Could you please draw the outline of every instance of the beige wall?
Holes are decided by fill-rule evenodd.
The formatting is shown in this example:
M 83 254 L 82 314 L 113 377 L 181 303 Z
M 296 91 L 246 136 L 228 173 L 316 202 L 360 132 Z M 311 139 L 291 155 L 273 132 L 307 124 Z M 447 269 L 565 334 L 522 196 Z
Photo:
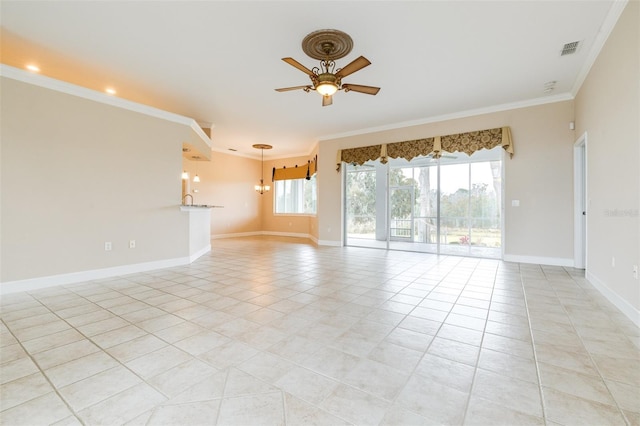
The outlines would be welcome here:
M 569 122 L 573 120 L 573 100 L 480 115 L 452 120 L 372 133 L 339 139 L 321 141 L 319 145 L 320 162 L 318 182 L 319 194 L 319 240 L 324 243 L 339 244 L 342 237 L 342 189 L 340 173 L 336 172 L 335 158 L 337 149 L 378 144 L 506 126 L 511 127 L 515 148 L 515 156 L 511 159 L 505 158 L 505 257 L 511 256 L 515 260 L 533 260 L 545 263 L 571 264 L 573 257 L 573 184 L 572 158 L 575 133 L 569 129 Z M 520 200 L 520 207 L 511 207 L 511 200 Z
M 183 160 L 183 169 L 189 172 L 190 180 L 197 173 L 200 178 L 200 183 L 189 183 L 194 199 L 194 204 L 203 204 L 220 205 L 224 208 L 214 208 L 211 212 L 211 235 L 218 236 L 259 232 L 262 228 L 262 207 L 260 195 L 255 192 L 254 187 L 260 180 L 260 161 L 248 158 L 217 152 L 212 152 L 212 161 L 195 161 Z M 199 191 L 193 194 L 194 189 Z
M 576 97 L 576 120 L 577 136 L 587 131 L 587 277 L 612 291 L 637 311 L 640 307 L 640 282 L 632 277 L 632 267 L 640 264 L 640 219 L 637 214 L 640 207 L 640 92 L 639 88 L 640 70 L 640 2 L 630 0 Z M 615 268 L 611 263 L 615 257 Z
M 180 192 L 181 144 L 190 138 L 192 130 L 187 126 L 37 86 L 2 77 L 1 128 L 1 239 L 0 280 L 4 282 L 178 258 L 189 256 L 188 217 L 179 210 Z M 103 249 L 106 241 L 112 242 L 113 250 L 108 252 Z M 136 239 L 136 249 L 128 249 L 128 241 Z

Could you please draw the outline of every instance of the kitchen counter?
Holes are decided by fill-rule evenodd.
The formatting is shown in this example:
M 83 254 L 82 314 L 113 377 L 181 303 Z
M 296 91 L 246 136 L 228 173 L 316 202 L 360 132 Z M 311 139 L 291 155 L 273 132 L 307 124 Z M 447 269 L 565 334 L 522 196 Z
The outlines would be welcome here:
M 213 205 L 201 204 L 187 205 L 182 204 L 180 207 L 181 211 L 187 211 L 198 210 L 216 208 L 223 208 L 224 206 Z
M 221 208 L 224 206 L 207 205 L 203 204 L 187 205 L 180 205 L 180 210 L 187 213 L 188 218 L 189 246 L 189 257 L 191 262 L 211 250 L 211 237 L 210 233 L 211 223 L 211 209 L 216 208 Z

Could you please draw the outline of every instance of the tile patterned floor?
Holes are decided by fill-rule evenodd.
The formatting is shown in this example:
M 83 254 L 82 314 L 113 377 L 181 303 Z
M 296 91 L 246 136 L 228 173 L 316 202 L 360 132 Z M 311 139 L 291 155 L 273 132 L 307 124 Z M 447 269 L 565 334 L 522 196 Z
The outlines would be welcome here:
M 0 360 L 1 424 L 6 425 L 72 424 L 183 425 L 217 424 L 222 425 L 400 425 L 455 424 L 640 425 L 640 331 L 586 282 L 581 271 L 492 260 L 353 248 L 316 247 L 294 239 L 258 237 L 214 241 L 212 253 L 187 266 L 6 296 L 1 299 Z

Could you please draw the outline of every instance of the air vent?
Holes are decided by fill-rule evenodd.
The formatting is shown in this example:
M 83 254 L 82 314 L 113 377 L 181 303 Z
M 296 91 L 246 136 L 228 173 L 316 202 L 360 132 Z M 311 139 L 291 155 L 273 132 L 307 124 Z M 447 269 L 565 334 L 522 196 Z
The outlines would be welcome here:
M 569 55 L 572 54 L 576 53 L 577 49 L 578 49 L 579 41 L 573 41 L 575 42 L 566 43 L 563 47 L 562 51 L 561 52 L 561 56 Z

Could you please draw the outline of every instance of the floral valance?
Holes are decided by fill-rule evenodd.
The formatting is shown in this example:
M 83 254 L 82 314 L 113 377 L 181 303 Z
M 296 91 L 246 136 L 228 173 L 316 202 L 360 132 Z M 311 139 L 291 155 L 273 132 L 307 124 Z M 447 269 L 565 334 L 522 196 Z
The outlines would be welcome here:
M 375 160 L 381 157 L 386 157 L 381 153 L 382 145 L 372 145 L 374 146 L 369 146 L 339 150 L 337 154 L 338 166 L 338 171 L 340 166 L 341 162 L 345 162 L 351 164 L 361 165 L 371 160 Z
M 306 161 L 308 163 L 301 166 L 296 165 L 292 167 L 273 168 L 272 175 L 272 181 L 282 180 L 301 179 L 308 179 L 312 176 L 317 172 L 317 155 L 314 159 Z
M 416 157 L 421 156 L 433 155 L 435 158 L 439 158 L 443 152 L 463 152 L 469 155 L 482 149 L 491 149 L 497 146 L 502 146 L 513 158 L 514 150 L 510 127 L 497 128 L 429 138 L 340 150 L 337 153 L 337 170 L 339 171 L 342 162 L 361 165 L 368 161 L 379 159 L 383 164 L 387 162 L 387 158 L 403 158 L 409 161 Z
M 510 128 L 507 127 L 484 130 L 450 135 L 440 137 L 440 149 L 434 148 L 434 153 L 436 157 L 442 152 L 465 152 L 468 156 L 481 149 L 491 149 L 500 145 L 513 157 L 513 144 L 511 138 Z
M 409 161 L 418 156 L 426 156 L 433 152 L 434 148 L 434 142 L 435 138 L 427 138 L 423 139 L 401 142 L 387 144 L 386 153 L 388 158 L 403 158 Z

